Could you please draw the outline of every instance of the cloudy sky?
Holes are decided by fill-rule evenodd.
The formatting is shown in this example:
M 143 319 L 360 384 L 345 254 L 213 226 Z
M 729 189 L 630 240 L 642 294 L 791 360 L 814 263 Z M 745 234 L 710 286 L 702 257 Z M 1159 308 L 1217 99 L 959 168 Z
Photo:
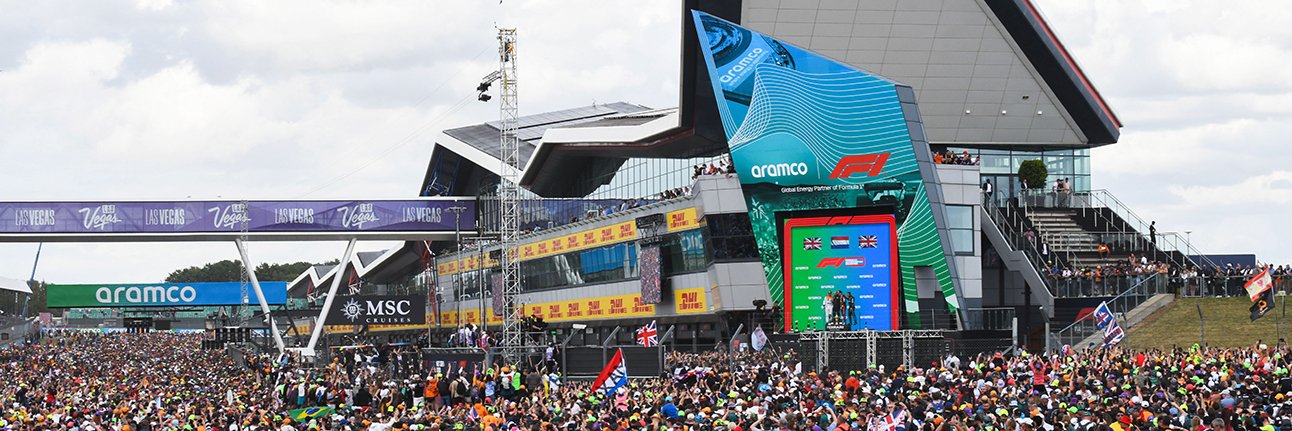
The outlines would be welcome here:
M 495 67 L 495 26 L 518 27 L 522 114 L 621 100 L 662 108 L 676 105 L 679 8 L 677 1 L 434 1 L 302 2 L 125 0 L 28 2 L 0 0 L 0 195 L 0 200 L 64 200 L 304 198 L 398 198 L 415 196 L 438 131 L 497 118 L 496 104 L 474 102 L 474 84 Z M 1191 230 L 1193 241 L 1206 252 L 1253 252 L 1267 262 L 1292 262 L 1292 253 L 1279 245 L 1288 236 L 1275 224 L 1292 210 L 1292 158 L 1282 158 L 1282 140 L 1292 134 L 1292 79 L 1292 5 L 1285 2 L 1219 2 L 1168 0 L 1036 1 L 1125 124 L 1120 144 L 1093 151 L 1094 186 L 1112 191 L 1145 219 L 1156 219 L 1162 231 Z M 46 244 L 36 278 L 57 282 L 157 282 L 173 269 L 237 257 L 232 243 L 149 243 L 145 244 Z M 253 262 L 320 261 L 339 257 L 343 243 L 252 243 Z M 36 244 L 0 244 L 0 276 L 26 279 L 31 270 Z M 360 243 L 360 250 L 380 250 L 393 243 Z

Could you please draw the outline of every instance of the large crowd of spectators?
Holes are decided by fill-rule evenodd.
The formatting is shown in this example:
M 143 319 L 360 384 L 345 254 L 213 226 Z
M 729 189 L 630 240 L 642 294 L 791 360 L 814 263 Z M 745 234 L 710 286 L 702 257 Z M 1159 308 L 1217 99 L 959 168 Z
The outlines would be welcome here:
M 426 361 L 396 350 L 342 351 L 332 363 L 318 367 L 301 366 L 291 355 L 250 355 L 242 366 L 223 351 L 198 349 L 199 335 L 78 333 L 48 337 L 44 342 L 0 351 L 0 430 L 317 430 L 612 431 L 800 431 L 1058 431 L 1278 431 L 1292 429 L 1292 380 L 1287 346 L 1257 346 L 1223 349 L 1198 346 L 1136 351 L 1116 347 L 1075 349 L 1043 355 L 990 353 L 961 358 L 954 355 L 911 368 L 874 366 L 858 370 L 821 370 L 805 367 L 794 352 L 771 349 L 732 356 L 719 350 L 698 354 L 670 353 L 663 376 L 632 379 L 609 394 L 593 389 L 588 381 L 564 382 L 544 364 L 434 369 Z M 323 414 L 299 422 L 288 417 L 289 410 L 321 406 Z
M 944 152 L 934 152 L 934 163 L 938 164 L 961 165 L 979 165 L 979 158 L 976 156 L 972 156 L 967 150 L 962 153 L 955 153 L 949 149 Z

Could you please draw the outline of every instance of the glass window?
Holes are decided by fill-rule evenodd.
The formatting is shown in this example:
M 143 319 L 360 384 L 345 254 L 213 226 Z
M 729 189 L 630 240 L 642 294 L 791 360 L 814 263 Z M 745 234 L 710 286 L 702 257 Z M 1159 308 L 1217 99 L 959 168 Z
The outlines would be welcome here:
M 667 235 L 661 245 L 661 256 L 664 274 L 668 275 L 706 269 L 708 261 L 705 254 L 704 243 L 704 229 L 698 229 Z
M 738 214 L 720 214 L 707 216 L 710 249 L 713 260 L 744 260 L 760 258 L 752 231 L 748 213 L 740 213 Z
M 957 254 L 973 254 L 975 244 L 973 207 L 961 205 L 947 205 L 947 221 L 954 252 Z
M 981 157 L 980 162 L 980 172 L 986 174 L 1014 174 L 1009 155 L 987 154 L 984 153 Z

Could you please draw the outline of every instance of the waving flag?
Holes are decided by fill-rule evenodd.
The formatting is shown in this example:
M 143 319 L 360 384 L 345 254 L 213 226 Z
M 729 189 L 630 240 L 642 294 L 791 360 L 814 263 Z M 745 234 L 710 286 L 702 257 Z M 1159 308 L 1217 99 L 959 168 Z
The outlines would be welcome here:
M 310 419 L 320 417 L 325 417 L 331 413 L 333 409 L 329 407 L 312 407 L 304 409 L 290 410 L 289 409 L 288 414 L 291 418 L 299 423 L 308 422 Z
M 648 324 L 636 330 L 637 343 L 647 347 L 653 347 L 658 345 L 658 337 L 656 321 L 653 321 Z
M 809 237 L 803 239 L 803 250 L 821 250 L 822 246 L 821 237 Z
M 1273 309 L 1274 305 L 1274 291 L 1267 287 L 1263 292 L 1259 294 L 1256 300 L 1249 309 L 1251 313 L 1250 320 L 1255 321 Z
M 610 394 L 627 383 L 627 374 L 625 365 L 622 354 L 622 349 L 619 349 L 599 375 L 592 387 L 598 392 L 602 394 Z
M 479 340 L 479 347 L 487 350 L 489 347 L 489 337 L 487 332 L 482 334 Z
M 1115 345 L 1121 341 L 1126 335 L 1115 320 L 1110 322 L 1104 329 L 1104 343 L 1105 347 L 1110 347 Z
M 760 325 L 752 332 L 751 337 L 751 344 L 752 348 L 756 351 L 761 351 L 766 345 L 768 341 L 768 338 L 763 330 Z
M 1106 302 L 1101 302 L 1093 314 L 1096 320 L 1098 328 L 1103 329 L 1111 322 L 1115 322 L 1115 317 L 1108 307 Z
M 1246 282 L 1244 286 L 1252 302 L 1257 302 L 1260 298 L 1263 292 L 1270 289 L 1272 285 L 1268 269 L 1265 269 L 1255 276 L 1250 280 Z

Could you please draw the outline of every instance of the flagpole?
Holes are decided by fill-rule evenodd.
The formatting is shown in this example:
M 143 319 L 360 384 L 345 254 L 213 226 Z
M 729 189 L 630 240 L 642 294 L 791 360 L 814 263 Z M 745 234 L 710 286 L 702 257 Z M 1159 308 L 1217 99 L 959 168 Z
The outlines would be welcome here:
M 1206 345 L 1205 340 L 1205 322 L 1201 308 L 1199 303 L 1195 303 L 1199 315 L 1200 321 L 1200 336 L 1201 345 L 1204 349 Z

